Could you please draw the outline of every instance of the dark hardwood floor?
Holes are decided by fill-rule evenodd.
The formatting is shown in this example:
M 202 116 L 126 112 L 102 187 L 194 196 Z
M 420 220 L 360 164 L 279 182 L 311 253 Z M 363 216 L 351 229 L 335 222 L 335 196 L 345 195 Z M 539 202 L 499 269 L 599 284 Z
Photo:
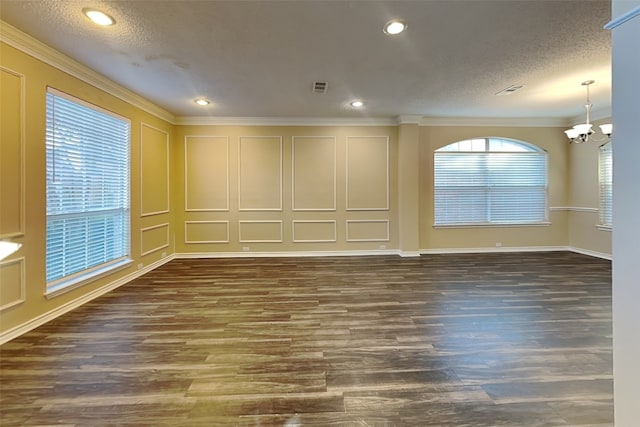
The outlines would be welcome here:
M 0 407 L 2 426 L 66 425 L 71 426 L 135 425 L 163 426 L 612 426 L 611 262 L 568 252 L 434 255 L 409 258 L 390 256 L 313 258 L 177 259 L 122 287 L 0 347 Z

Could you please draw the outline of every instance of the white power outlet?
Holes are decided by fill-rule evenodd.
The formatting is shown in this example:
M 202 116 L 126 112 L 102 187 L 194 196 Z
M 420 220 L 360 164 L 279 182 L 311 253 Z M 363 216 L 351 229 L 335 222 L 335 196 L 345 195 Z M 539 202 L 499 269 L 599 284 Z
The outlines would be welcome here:
M 139 270 L 143 268 L 144 266 L 144 264 L 143 263 L 139 263 L 137 267 L 138 269 Z
M 242 250 L 243 252 L 247 252 L 251 249 L 248 247 L 243 247 Z
M 386 245 L 380 245 L 379 248 L 380 250 L 384 250 L 386 249 Z
M 496 242 L 495 246 L 498 248 L 502 247 L 502 243 L 500 242 Z
M 168 255 L 167 254 L 166 252 L 162 252 L 161 257 L 164 258 Z

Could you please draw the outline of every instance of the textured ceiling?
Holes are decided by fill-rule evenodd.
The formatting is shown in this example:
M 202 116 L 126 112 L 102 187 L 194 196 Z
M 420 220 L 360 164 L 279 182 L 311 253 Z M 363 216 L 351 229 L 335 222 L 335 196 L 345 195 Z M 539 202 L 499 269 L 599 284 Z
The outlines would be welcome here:
M 581 82 L 592 78 L 597 82 L 590 88 L 595 111 L 607 111 L 610 105 L 610 33 L 602 28 L 610 18 L 610 0 L 562 0 L 330 1 L 164 1 L 0 0 L 0 19 L 144 97 L 177 116 L 354 118 L 358 117 L 389 118 L 404 115 L 463 118 L 568 118 L 582 114 L 585 95 Z M 85 7 L 98 8 L 114 16 L 117 25 L 101 29 L 88 21 L 80 11 Z M 384 35 L 382 25 L 391 18 L 402 18 L 409 24 L 406 32 L 396 36 Z M 311 88 L 314 80 L 329 82 L 327 94 L 313 94 Z M 494 94 L 514 83 L 527 87 L 507 97 Z M 205 109 L 194 104 L 194 97 L 207 96 L 213 103 Z M 349 100 L 362 98 L 366 107 L 358 111 L 348 106 Z

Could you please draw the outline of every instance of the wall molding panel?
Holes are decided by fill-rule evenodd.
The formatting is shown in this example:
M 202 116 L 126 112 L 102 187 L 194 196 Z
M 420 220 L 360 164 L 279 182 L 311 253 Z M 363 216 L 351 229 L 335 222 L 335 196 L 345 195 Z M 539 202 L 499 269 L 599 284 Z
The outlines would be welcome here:
M 336 211 L 336 187 L 337 183 L 336 166 L 336 136 L 293 136 L 291 149 L 292 155 L 292 211 Z
M 239 242 L 244 243 L 283 243 L 283 220 L 240 220 L 238 224 Z
M 24 257 L 0 262 L 0 312 L 23 303 L 26 298 L 26 262 Z
M 184 233 L 185 237 L 183 243 L 188 244 L 229 243 L 230 240 L 229 235 L 229 221 L 185 221 L 184 224 L 185 228 Z M 196 236 L 200 236 L 200 238 L 192 237 L 191 239 L 190 235 Z
M 346 242 L 363 242 L 386 241 L 390 240 L 389 220 L 346 220 Z
M 140 135 L 140 195 L 141 217 L 151 216 L 161 214 L 168 213 L 170 209 L 170 161 L 169 134 L 162 130 L 141 122 Z
M 238 203 L 239 211 L 282 211 L 283 205 L 282 199 L 283 149 L 282 136 L 240 136 L 238 144 Z
M 229 193 L 229 167 L 230 163 L 229 152 L 229 136 L 184 136 L 184 183 L 185 205 L 184 210 L 188 212 L 203 211 L 229 211 L 230 200 Z
M 389 156 L 389 136 L 348 136 L 346 142 L 346 211 L 374 211 L 389 210 L 389 185 L 390 181 Z
M 337 220 L 294 220 L 292 223 L 292 241 L 295 243 L 309 243 L 332 242 L 337 242 Z
M 168 247 L 170 239 L 169 234 L 170 226 L 169 228 L 169 223 L 164 223 L 140 229 L 140 238 L 141 256 L 144 256 Z
M 22 74 L 5 67 L 0 67 L 0 86 L 3 92 L 0 110 L 0 138 L 3 142 L 0 148 L 0 192 L 3 198 L 3 202 L 0 206 L 0 238 L 10 238 L 23 236 L 25 232 L 25 215 L 26 209 L 25 184 L 26 180 L 25 153 L 25 114 L 26 77 Z M 6 200 L 13 200 L 13 203 L 7 203 Z

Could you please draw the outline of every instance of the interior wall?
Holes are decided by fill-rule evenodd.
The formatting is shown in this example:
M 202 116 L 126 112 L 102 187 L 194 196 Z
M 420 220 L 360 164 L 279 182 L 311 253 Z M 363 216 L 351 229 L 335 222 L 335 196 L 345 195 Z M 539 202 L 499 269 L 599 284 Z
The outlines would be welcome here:
M 21 249 L 0 263 L 0 342 L 29 329 L 69 309 L 150 268 L 173 252 L 173 223 L 169 193 L 172 125 L 4 43 L 0 43 L 0 73 L 2 88 L 0 179 L 2 215 L 0 219 L 0 238 L 7 238 L 23 244 Z M 131 251 L 132 265 L 82 286 L 55 296 L 47 295 L 45 271 L 46 215 L 45 100 L 48 86 L 121 115 L 131 120 Z
M 614 0 L 612 14 L 613 81 L 612 106 L 614 130 L 613 139 L 613 233 L 613 351 L 614 393 L 614 418 L 616 427 L 636 427 L 640 418 L 640 363 L 640 335 L 637 330 L 640 323 L 640 311 L 638 305 L 640 298 L 638 255 L 640 251 L 640 198 L 637 193 L 640 180 L 640 140 L 637 129 L 640 112 L 640 84 L 638 80 L 640 73 L 640 58 L 637 45 L 640 38 L 640 0 Z
M 568 188 L 568 145 L 561 129 L 550 127 L 486 127 L 464 126 L 422 126 L 420 131 L 420 246 L 423 251 L 459 250 L 467 249 L 482 250 L 507 250 L 511 248 L 561 248 L 567 246 L 568 236 L 568 222 L 566 205 Z M 531 143 L 547 151 L 548 155 L 548 201 L 550 226 L 532 226 L 441 228 L 434 227 L 433 199 L 434 195 L 433 172 L 434 150 L 454 142 L 476 137 L 504 137 Z
M 185 256 L 207 256 L 211 254 L 248 254 L 264 252 L 317 252 L 389 250 L 398 248 L 397 227 L 397 126 L 365 126 L 359 127 L 329 126 L 178 126 L 174 143 L 175 168 L 173 192 L 176 211 L 176 252 Z
M 607 257 L 611 257 L 611 230 L 607 230 L 597 227 L 599 223 L 599 148 L 604 142 L 597 142 L 593 140 L 602 136 L 598 130 L 591 140 L 580 144 L 569 144 L 569 188 L 567 205 L 568 209 L 568 242 L 569 246 L 585 252 Z M 598 125 L 611 122 L 611 118 L 594 121 L 594 128 L 598 129 Z

